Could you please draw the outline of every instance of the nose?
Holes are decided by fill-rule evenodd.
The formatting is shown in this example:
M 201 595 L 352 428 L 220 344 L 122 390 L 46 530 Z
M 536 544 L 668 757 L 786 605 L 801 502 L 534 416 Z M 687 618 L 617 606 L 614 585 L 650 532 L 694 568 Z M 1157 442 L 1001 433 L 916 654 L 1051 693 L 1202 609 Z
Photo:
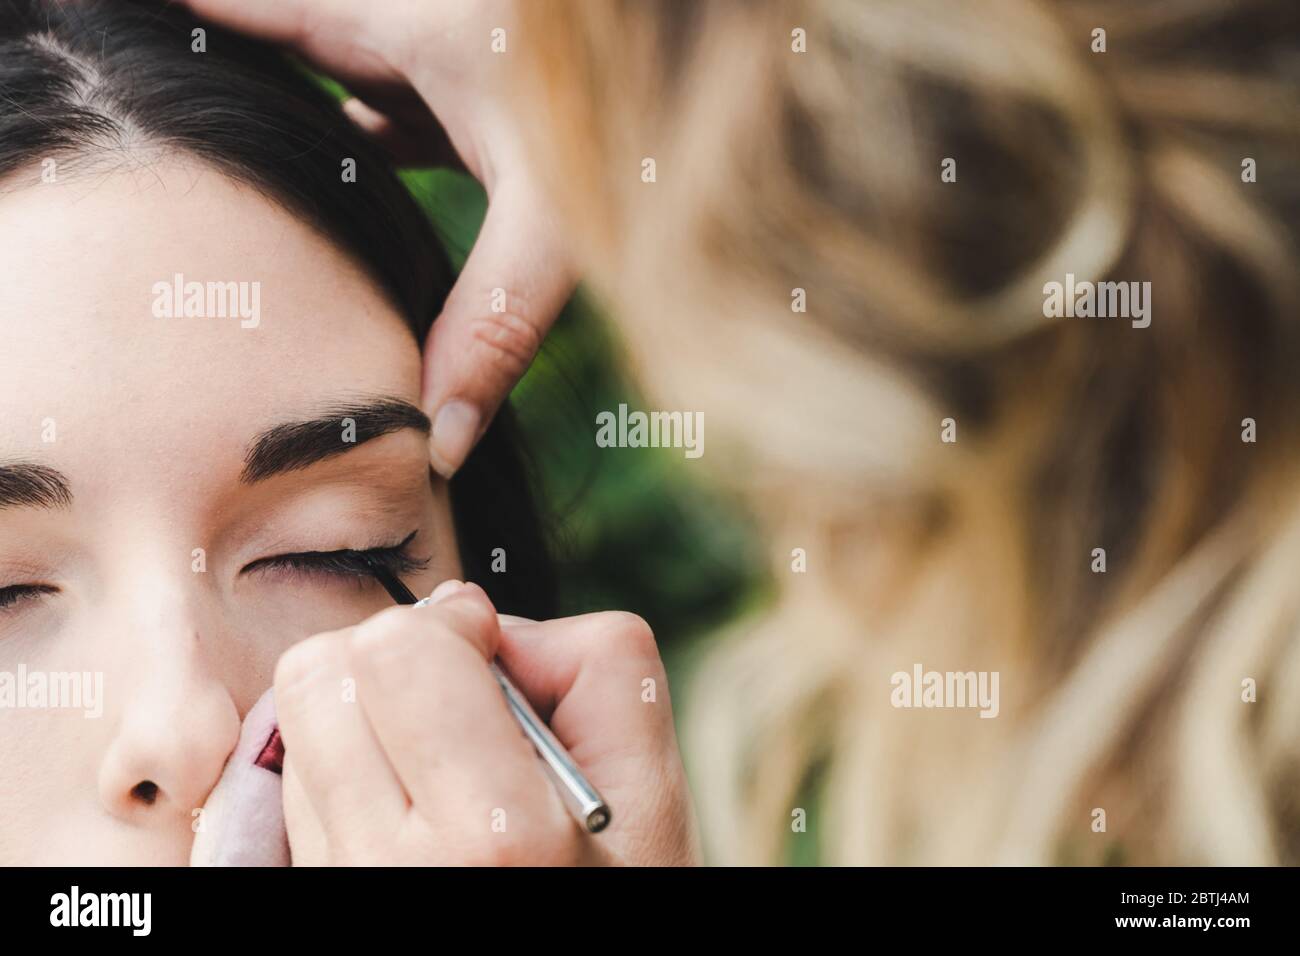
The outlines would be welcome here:
M 129 823 L 193 818 L 216 783 L 226 761 L 238 740 L 241 722 L 237 706 L 219 674 L 205 662 L 204 638 L 177 602 L 172 614 L 152 614 L 154 627 L 136 628 L 129 641 L 135 665 L 118 675 L 130 685 L 114 689 L 106 680 L 105 695 L 111 701 L 115 690 L 122 695 L 115 733 L 101 764 L 98 783 L 100 802 L 111 815 Z

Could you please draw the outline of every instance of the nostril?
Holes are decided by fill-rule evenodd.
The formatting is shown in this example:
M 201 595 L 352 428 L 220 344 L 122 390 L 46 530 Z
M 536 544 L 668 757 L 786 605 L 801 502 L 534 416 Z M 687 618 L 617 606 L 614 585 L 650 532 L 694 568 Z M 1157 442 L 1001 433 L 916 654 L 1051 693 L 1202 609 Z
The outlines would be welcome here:
M 152 781 L 146 780 L 139 783 L 132 789 L 131 793 L 132 797 L 143 802 L 147 805 L 151 805 L 156 801 L 158 790 L 158 786 Z

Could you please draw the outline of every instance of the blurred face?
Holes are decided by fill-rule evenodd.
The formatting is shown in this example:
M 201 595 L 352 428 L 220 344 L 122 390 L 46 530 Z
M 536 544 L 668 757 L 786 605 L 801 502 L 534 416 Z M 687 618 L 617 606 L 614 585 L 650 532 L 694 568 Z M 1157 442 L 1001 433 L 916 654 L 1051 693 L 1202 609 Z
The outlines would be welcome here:
M 425 424 L 417 411 L 421 360 L 415 339 L 376 287 L 329 242 L 286 211 L 206 167 L 174 160 L 147 169 L 37 184 L 0 184 L 0 261 L 5 263 L 0 309 L 0 827 L 0 864 L 55 863 L 183 864 L 188 860 L 194 816 L 221 774 L 246 712 L 269 686 L 279 654 L 305 636 L 354 623 L 393 602 L 380 587 L 330 551 L 372 549 L 421 596 L 459 569 L 446 488 L 430 483 Z

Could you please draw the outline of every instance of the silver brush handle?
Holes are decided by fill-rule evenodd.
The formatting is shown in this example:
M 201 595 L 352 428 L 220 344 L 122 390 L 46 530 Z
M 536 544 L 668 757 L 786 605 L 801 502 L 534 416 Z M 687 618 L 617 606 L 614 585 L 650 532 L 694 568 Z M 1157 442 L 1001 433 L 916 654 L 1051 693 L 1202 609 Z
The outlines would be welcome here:
M 489 668 L 501 689 L 512 714 L 540 757 L 546 770 L 569 812 L 586 831 L 595 834 L 605 829 L 611 820 L 611 812 L 604 800 L 583 774 L 565 748 L 536 713 L 526 698 L 500 668 L 495 661 L 491 661 Z M 426 597 L 413 606 L 424 606 L 430 602 Z

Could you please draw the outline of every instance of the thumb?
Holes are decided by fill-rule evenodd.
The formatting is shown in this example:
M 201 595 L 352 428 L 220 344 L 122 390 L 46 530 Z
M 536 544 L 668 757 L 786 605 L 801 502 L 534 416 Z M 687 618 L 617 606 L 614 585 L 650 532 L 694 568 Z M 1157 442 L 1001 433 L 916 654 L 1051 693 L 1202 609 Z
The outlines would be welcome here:
M 700 859 L 700 845 L 676 737 L 666 678 L 653 634 L 642 619 L 622 612 L 605 612 L 535 623 L 503 616 L 498 659 L 608 803 L 613 817 L 606 840 L 625 859 L 652 865 L 693 863 Z
M 574 287 L 575 277 L 552 217 L 545 211 L 536 191 L 527 180 L 514 178 L 497 181 L 481 233 L 424 346 L 423 406 L 431 417 L 430 458 L 435 469 L 446 478 L 458 470 L 502 403 L 527 370 Z
M 503 615 L 498 657 L 517 685 L 582 766 L 598 768 L 605 758 L 625 759 L 630 741 L 642 741 L 655 756 L 676 750 L 672 710 L 664 668 L 651 630 L 639 616 L 622 612 L 600 612 L 536 623 Z

